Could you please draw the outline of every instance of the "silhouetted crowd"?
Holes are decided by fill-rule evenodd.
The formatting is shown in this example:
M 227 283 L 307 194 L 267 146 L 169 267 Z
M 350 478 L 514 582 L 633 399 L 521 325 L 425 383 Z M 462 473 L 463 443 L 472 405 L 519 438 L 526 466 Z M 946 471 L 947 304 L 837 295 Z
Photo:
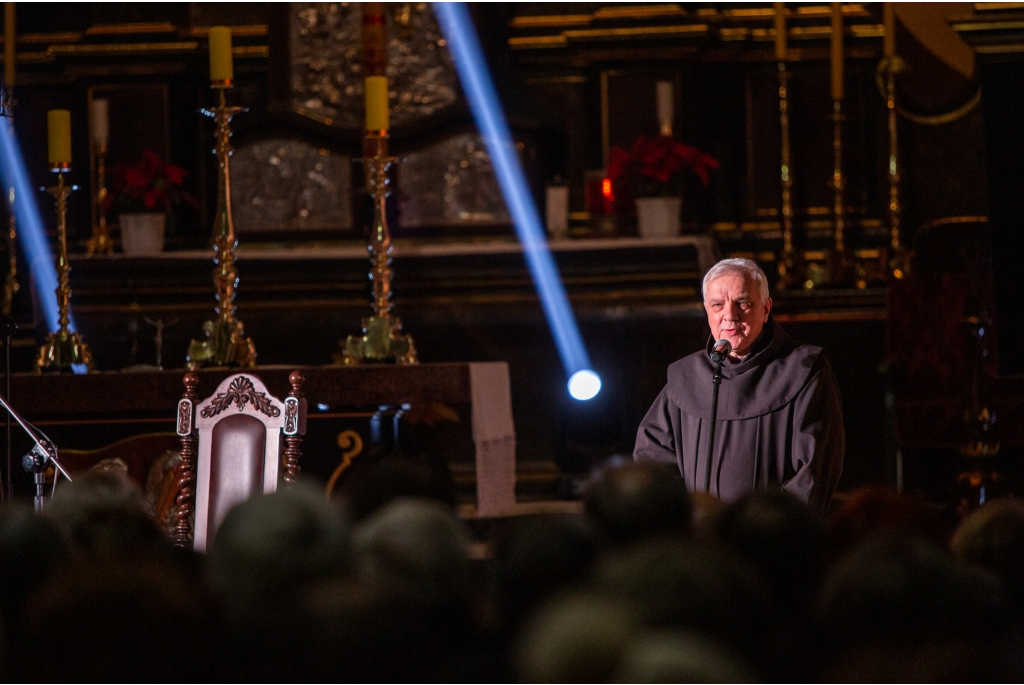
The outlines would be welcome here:
M 923 500 L 882 490 L 854 491 L 835 503 L 826 519 L 782 491 L 760 491 L 728 505 L 688 492 L 676 475 L 653 464 L 630 464 L 595 473 L 579 514 L 528 515 L 487 521 L 458 519 L 453 491 L 411 461 L 382 461 L 379 469 L 332 503 L 318 490 L 302 486 L 252 498 L 229 513 L 205 556 L 172 547 L 147 513 L 139 490 L 118 473 L 91 473 L 61 487 L 42 518 L 18 504 L 0 512 L 0 601 L 4 681 L 66 682 L 184 681 L 479 682 L 584 682 L 1023 681 L 1024 658 L 1020 640 L 1024 607 L 1024 503 L 1009 499 L 990 502 L 961 521 Z

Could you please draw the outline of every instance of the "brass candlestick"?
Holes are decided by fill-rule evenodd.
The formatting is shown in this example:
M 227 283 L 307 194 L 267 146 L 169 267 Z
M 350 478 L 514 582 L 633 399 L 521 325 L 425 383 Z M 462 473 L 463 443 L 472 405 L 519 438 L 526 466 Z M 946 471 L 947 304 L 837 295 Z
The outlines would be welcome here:
M 16 251 L 17 233 L 14 204 L 15 200 L 15 192 L 12 186 L 7 193 L 9 212 L 9 219 L 6 245 L 8 261 L 8 272 L 5 279 L 4 288 L 4 296 L 2 308 L 2 314 L 9 316 L 13 310 L 13 301 L 16 294 L 20 289 L 20 285 L 17 280 L 17 256 Z
M 97 253 L 111 255 L 115 251 L 105 213 L 102 209 L 102 204 L 108 193 L 105 181 L 105 159 L 107 151 L 105 146 L 101 146 L 93 154 L 92 162 L 95 168 L 98 188 L 93 197 L 92 208 L 92 235 L 87 243 L 86 255 L 91 256 Z
M 256 362 L 256 352 L 252 340 L 245 336 L 243 323 L 235 317 L 236 307 L 234 303 L 238 281 L 234 252 L 237 241 L 232 219 L 230 189 L 230 157 L 232 153 L 230 123 L 232 116 L 245 108 L 226 106 L 225 85 L 215 84 L 219 92 L 219 105 L 212 111 L 202 111 L 216 120 L 216 151 L 219 165 L 217 210 L 214 228 L 214 244 L 215 250 L 213 280 L 216 290 L 215 318 L 203 324 L 206 340 L 191 340 L 188 350 L 186 367 L 193 371 L 205 365 L 252 367 Z
M 6 246 L 8 265 L 8 271 L 4 283 L 4 294 L 2 306 L 2 314 L 9 316 L 13 312 L 13 298 L 20 289 L 20 285 L 17 280 L 17 256 L 16 252 L 17 236 L 17 231 L 15 211 L 15 191 L 13 186 L 7 189 L 6 197 L 9 210 L 9 216 Z M 10 136 L 14 139 L 13 126 L 13 109 L 16 102 L 11 88 L 0 82 L 0 117 L 7 119 L 4 125 L 11 126 Z
M 784 59 L 778 62 L 779 76 L 779 115 L 781 135 L 781 164 L 780 169 L 781 191 L 781 204 L 780 223 L 782 231 L 783 247 L 778 259 L 778 288 L 785 290 L 801 285 L 801 264 L 793 246 L 793 224 L 791 162 L 788 107 L 788 85 L 789 75 Z
M 841 99 L 833 99 L 833 135 L 834 169 L 831 183 L 833 191 L 833 230 L 834 240 L 832 248 L 827 252 L 827 284 L 831 286 L 842 286 L 850 284 L 853 274 L 852 263 L 845 239 L 845 217 L 844 194 L 845 180 L 842 169 L 842 125 L 843 119 Z
M 900 231 L 901 217 L 901 206 L 899 198 L 899 187 L 900 179 L 898 153 L 896 97 L 895 86 L 895 74 L 903 69 L 903 62 L 896 55 L 884 59 L 881 67 L 886 75 L 886 96 L 890 144 L 889 149 L 889 185 L 890 189 L 889 210 L 891 237 L 889 251 L 888 276 L 892 279 L 901 279 L 909 273 L 910 261 L 910 254 L 901 243 Z
M 67 164 L 55 169 L 58 173 L 58 185 L 45 189 L 55 198 L 58 223 L 58 286 L 56 290 L 59 308 L 59 330 L 49 335 L 47 343 L 40 348 L 36 363 L 36 371 L 40 372 L 45 369 L 64 369 L 83 364 L 92 370 L 93 362 L 89 348 L 81 339 L 79 333 L 69 331 L 69 304 L 71 292 L 69 282 L 70 269 L 67 250 L 67 232 L 66 221 L 67 199 L 75 188 L 64 185 L 64 172 L 71 170 Z
M 348 335 L 340 353 L 335 355 L 335 362 L 350 365 L 368 361 L 373 362 L 394 361 L 399 364 L 417 364 L 417 355 L 412 337 L 402 334 L 400 319 L 391 316 L 391 253 L 393 246 L 386 218 L 386 199 L 390 194 L 388 171 L 397 158 L 388 156 L 388 136 L 386 131 L 366 132 L 363 161 L 368 189 L 374 201 L 374 213 L 369 246 L 371 265 L 370 275 L 373 291 L 373 315 L 362 320 L 362 335 Z

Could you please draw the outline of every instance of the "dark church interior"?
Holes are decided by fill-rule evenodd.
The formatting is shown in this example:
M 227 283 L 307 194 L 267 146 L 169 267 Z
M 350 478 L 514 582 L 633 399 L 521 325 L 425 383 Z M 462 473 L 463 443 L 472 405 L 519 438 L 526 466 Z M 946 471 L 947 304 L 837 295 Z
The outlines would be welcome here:
M 0 141 L 2 311 L 0 337 L 6 456 L 0 458 L 0 674 L 11 682 L 1022 682 L 1024 667 L 1024 316 L 1024 6 L 1020 3 L 4 3 Z M 769 400 L 763 413 L 741 414 L 740 373 Z M 777 378 L 783 356 L 801 352 L 810 381 Z M 745 469 L 752 459 L 754 478 L 727 490 L 720 474 Z M 836 404 L 822 419 L 817 381 L 827 376 Z

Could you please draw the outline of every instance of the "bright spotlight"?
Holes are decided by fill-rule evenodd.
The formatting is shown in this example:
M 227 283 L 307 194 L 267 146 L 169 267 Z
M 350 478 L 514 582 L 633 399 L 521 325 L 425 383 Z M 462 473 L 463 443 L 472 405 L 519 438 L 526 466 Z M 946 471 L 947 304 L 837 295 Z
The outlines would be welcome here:
M 593 371 L 588 369 L 584 369 L 576 372 L 570 378 L 568 382 L 568 389 L 571 396 L 575 399 L 582 401 L 590 400 L 599 393 L 602 385 L 600 377 Z
M 552 256 L 507 123 L 488 70 L 486 61 L 465 3 L 459 2 L 436 2 L 433 6 L 440 26 L 447 40 L 451 54 L 473 116 L 491 159 L 496 176 L 523 250 L 525 259 L 567 375 L 591 374 L 595 389 L 583 399 L 589 399 L 597 393 L 601 382 L 589 368 L 590 362 L 564 287 Z

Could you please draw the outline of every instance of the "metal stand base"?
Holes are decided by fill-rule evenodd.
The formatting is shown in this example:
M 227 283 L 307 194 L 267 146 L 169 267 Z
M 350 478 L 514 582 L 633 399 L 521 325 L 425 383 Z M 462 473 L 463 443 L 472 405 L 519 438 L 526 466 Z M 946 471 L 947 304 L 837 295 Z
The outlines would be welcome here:
M 256 352 L 251 338 L 245 336 L 243 323 L 236 319 L 231 321 L 211 320 L 204 323 L 203 328 L 207 336 L 206 341 L 192 340 L 188 348 L 186 370 L 194 371 L 203 366 L 238 366 L 244 368 L 250 368 L 256 366 Z
M 352 365 L 367 361 L 374 362 L 393 361 L 401 365 L 417 364 L 417 355 L 412 337 L 401 333 L 401 321 L 396 317 L 385 317 L 371 316 L 362 320 L 363 335 L 348 335 L 343 351 L 335 355 L 335 364 Z
M 73 365 L 85 365 L 91 370 L 93 366 L 93 360 L 88 346 L 83 343 L 78 332 L 58 331 L 49 335 L 47 343 L 40 348 L 36 363 L 36 369 L 38 373 L 46 369 L 69 369 Z

